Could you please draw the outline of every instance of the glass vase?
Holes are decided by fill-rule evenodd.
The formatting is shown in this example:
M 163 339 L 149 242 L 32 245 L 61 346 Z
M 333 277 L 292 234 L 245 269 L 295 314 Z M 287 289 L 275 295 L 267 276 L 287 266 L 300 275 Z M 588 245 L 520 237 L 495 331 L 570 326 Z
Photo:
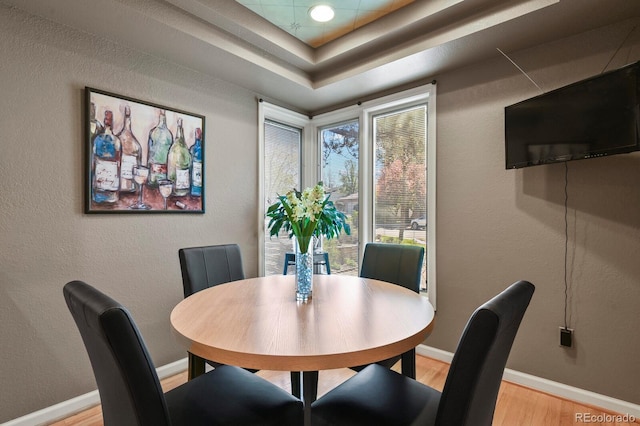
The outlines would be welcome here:
M 295 250 L 296 254 L 295 258 L 296 274 L 296 300 L 300 302 L 306 303 L 310 301 L 312 296 L 313 282 L 313 244 L 309 243 L 306 252 L 301 252 L 299 245 L 295 244 Z

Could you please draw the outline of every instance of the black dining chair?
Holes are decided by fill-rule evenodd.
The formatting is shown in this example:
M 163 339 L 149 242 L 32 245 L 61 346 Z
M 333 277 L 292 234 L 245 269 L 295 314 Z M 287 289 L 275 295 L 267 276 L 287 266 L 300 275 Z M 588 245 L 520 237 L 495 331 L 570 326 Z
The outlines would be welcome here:
M 366 243 L 359 277 L 374 279 L 389 282 L 406 288 L 418 293 L 420 292 L 420 284 L 424 255 L 424 247 L 404 244 L 376 243 Z M 402 354 L 376 363 L 389 369 L 401 359 L 401 370 L 404 375 L 415 379 L 415 348 Z M 361 371 L 366 365 L 350 367 L 356 371 Z
M 164 426 L 257 425 L 300 425 L 303 420 L 303 410 L 301 401 L 269 382 L 240 368 L 231 366 L 221 366 L 167 392 L 163 393 L 154 365 L 141 335 L 129 312 L 119 303 L 93 287 L 81 281 L 71 281 L 64 286 L 63 293 L 68 307 L 76 323 L 89 356 L 101 400 L 104 426 Z
M 183 292 L 185 298 L 197 292 L 216 285 L 233 281 L 240 280 L 245 278 L 240 247 L 236 244 L 223 244 L 198 247 L 182 248 L 178 251 L 183 283 Z M 188 376 L 189 380 L 205 373 L 205 362 L 214 367 L 223 365 L 212 360 L 206 360 L 188 352 Z
M 179 249 L 179 259 L 181 268 L 183 283 L 183 290 L 185 298 L 201 290 L 220 284 L 245 279 L 241 252 L 238 244 L 222 244 L 208 246 L 184 248 Z
M 375 279 L 402 286 L 419 293 L 424 255 L 424 248 L 419 246 L 401 244 L 381 243 L 366 243 L 359 277 Z M 404 353 L 385 360 L 381 360 L 375 363 L 387 368 L 391 368 L 399 361 L 401 361 L 401 370 L 407 377 L 415 378 L 415 348 Z M 316 401 L 317 389 L 319 376 L 317 372 L 307 372 L 307 389 L 309 393 L 304 400 Z M 298 373 L 291 373 L 292 386 L 300 382 Z M 353 370 L 358 371 L 364 369 L 367 365 L 349 367 Z M 292 393 L 296 396 L 300 396 L 299 384 Z
M 417 381 L 375 364 L 369 366 L 320 398 L 311 407 L 312 422 L 313 426 L 355 426 L 359 425 L 396 426 L 411 425 L 432 426 L 491 426 L 497 398 L 504 370 L 515 336 L 535 289 L 534 285 L 526 281 L 518 281 L 477 309 L 470 318 L 464 330 L 453 358 L 442 393 Z
M 185 298 L 199 291 L 224 283 L 245 279 L 240 248 L 238 244 L 223 244 L 198 247 L 182 248 L 178 251 L 183 283 L 183 290 Z M 188 352 L 188 376 L 189 380 L 205 373 L 205 363 L 215 367 L 222 365 L 214 360 L 206 360 Z M 300 377 L 298 373 L 292 371 L 291 376 L 292 393 L 297 397 L 301 397 L 300 384 Z M 258 370 L 246 369 L 252 373 Z

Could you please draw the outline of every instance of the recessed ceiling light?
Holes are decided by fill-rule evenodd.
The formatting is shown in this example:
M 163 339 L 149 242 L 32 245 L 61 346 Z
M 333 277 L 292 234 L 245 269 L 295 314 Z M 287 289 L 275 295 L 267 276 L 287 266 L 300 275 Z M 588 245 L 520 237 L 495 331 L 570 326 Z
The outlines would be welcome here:
M 316 5 L 309 9 L 309 14 L 314 21 L 321 22 L 327 22 L 333 19 L 335 14 L 333 8 L 327 5 Z

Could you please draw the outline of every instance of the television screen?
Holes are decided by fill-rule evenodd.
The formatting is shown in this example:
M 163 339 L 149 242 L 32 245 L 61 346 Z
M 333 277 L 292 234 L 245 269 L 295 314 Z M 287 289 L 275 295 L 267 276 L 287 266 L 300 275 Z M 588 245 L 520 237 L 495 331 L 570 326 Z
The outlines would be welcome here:
M 505 135 L 506 169 L 516 168 L 624 153 L 640 150 L 639 127 L 639 88 L 638 84 L 640 61 L 628 66 L 587 79 L 509 106 L 505 107 Z

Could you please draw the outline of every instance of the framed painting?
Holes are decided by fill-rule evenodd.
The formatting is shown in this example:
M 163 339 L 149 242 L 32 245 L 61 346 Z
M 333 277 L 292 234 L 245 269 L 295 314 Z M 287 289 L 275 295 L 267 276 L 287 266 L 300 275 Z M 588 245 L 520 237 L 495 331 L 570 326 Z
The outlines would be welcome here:
M 85 208 L 85 213 L 204 213 L 205 184 L 204 173 L 205 120 L 204 116 L 86 87 L 85 92 Z

